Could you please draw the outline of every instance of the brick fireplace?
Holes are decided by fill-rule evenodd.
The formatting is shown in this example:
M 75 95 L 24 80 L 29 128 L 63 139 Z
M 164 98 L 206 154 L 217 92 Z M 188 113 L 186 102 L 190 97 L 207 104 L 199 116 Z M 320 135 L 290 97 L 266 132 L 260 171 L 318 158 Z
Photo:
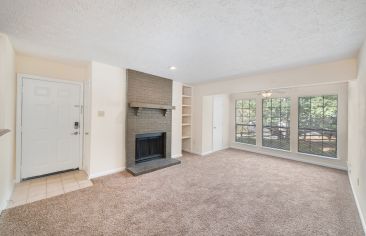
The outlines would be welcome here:
M 133 174 L 137 175 L 149 172 L 176 164 L 181 162 L 171 158 L 171 140 L 172 118 L 172 109 L 175 109 L 172 105 L 172 80 L 132 70 L 127 70 L 127 105 L 128 109 L 126 122 L 127 127 L 126 132 L 126 158 L 127 170 Z

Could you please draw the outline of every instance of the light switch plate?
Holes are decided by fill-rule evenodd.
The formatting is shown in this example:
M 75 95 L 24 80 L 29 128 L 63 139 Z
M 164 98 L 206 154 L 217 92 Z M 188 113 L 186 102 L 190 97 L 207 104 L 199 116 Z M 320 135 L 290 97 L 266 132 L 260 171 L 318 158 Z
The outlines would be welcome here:
M 104 117 L 105 116 L 105 112 L 103 111 L 98 111 L 97 113 L 98 117 Z

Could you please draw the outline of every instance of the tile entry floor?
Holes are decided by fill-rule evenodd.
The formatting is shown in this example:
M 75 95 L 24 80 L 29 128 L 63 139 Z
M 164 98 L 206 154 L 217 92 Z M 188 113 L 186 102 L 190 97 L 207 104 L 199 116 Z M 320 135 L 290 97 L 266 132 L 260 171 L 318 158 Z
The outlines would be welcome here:
M 11 198 L 8 204 L 8 208 L 10 208 L 29 203 L 63 194 L 69 192 L 88 187 L 92 186 L 93 184 L 88 178 L 87 174 L 83 171 L 77 170 L 48 176 L 24 181 L 15 185 L 13 193 Z

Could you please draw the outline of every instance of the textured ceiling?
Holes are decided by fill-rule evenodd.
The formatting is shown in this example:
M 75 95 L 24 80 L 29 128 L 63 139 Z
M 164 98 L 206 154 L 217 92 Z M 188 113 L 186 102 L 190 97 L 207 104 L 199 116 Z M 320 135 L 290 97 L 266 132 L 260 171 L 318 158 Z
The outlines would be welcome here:
M 44 56 L 85 61 L 94 60 L 114 65 L 138 70 L 188 83 L 193 83 L 255 73 L 277 69 L 330 61 L 354 56 L 366 37 L 366 0 L 183 0 L 60 0 L 56 1 L 46 0 L 0 0 L 0 32 L 8 34 L 17 51 Z M 168 70 L 171 65 L 177 66 L 177 70 L 173 71 Z

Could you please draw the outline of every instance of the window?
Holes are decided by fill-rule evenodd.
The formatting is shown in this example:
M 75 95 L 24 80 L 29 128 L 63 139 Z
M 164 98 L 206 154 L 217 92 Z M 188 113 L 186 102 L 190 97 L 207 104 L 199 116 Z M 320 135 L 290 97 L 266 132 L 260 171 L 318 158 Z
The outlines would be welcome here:
M 262 146 L 285 150 L 290 150 L 290 98 L 267 98 L 262 100 L 262 114 L 263 118 L 262 141 Z
M 312 154 L 336 158 L 337 154 L 337 113 L 338 97 L 334 94 L 329 96 L 321 96 L 299 97 L 299 104 L 298 127 L 298 151 L 304 153 Z
M 236 138 L 236 142 L 251 144 L 255 145 L 256 143 L 256 103 L 255 99 L 245 99 L 241 100 L 237 100 L 236 103 L 236 122 L 235 126 Z

